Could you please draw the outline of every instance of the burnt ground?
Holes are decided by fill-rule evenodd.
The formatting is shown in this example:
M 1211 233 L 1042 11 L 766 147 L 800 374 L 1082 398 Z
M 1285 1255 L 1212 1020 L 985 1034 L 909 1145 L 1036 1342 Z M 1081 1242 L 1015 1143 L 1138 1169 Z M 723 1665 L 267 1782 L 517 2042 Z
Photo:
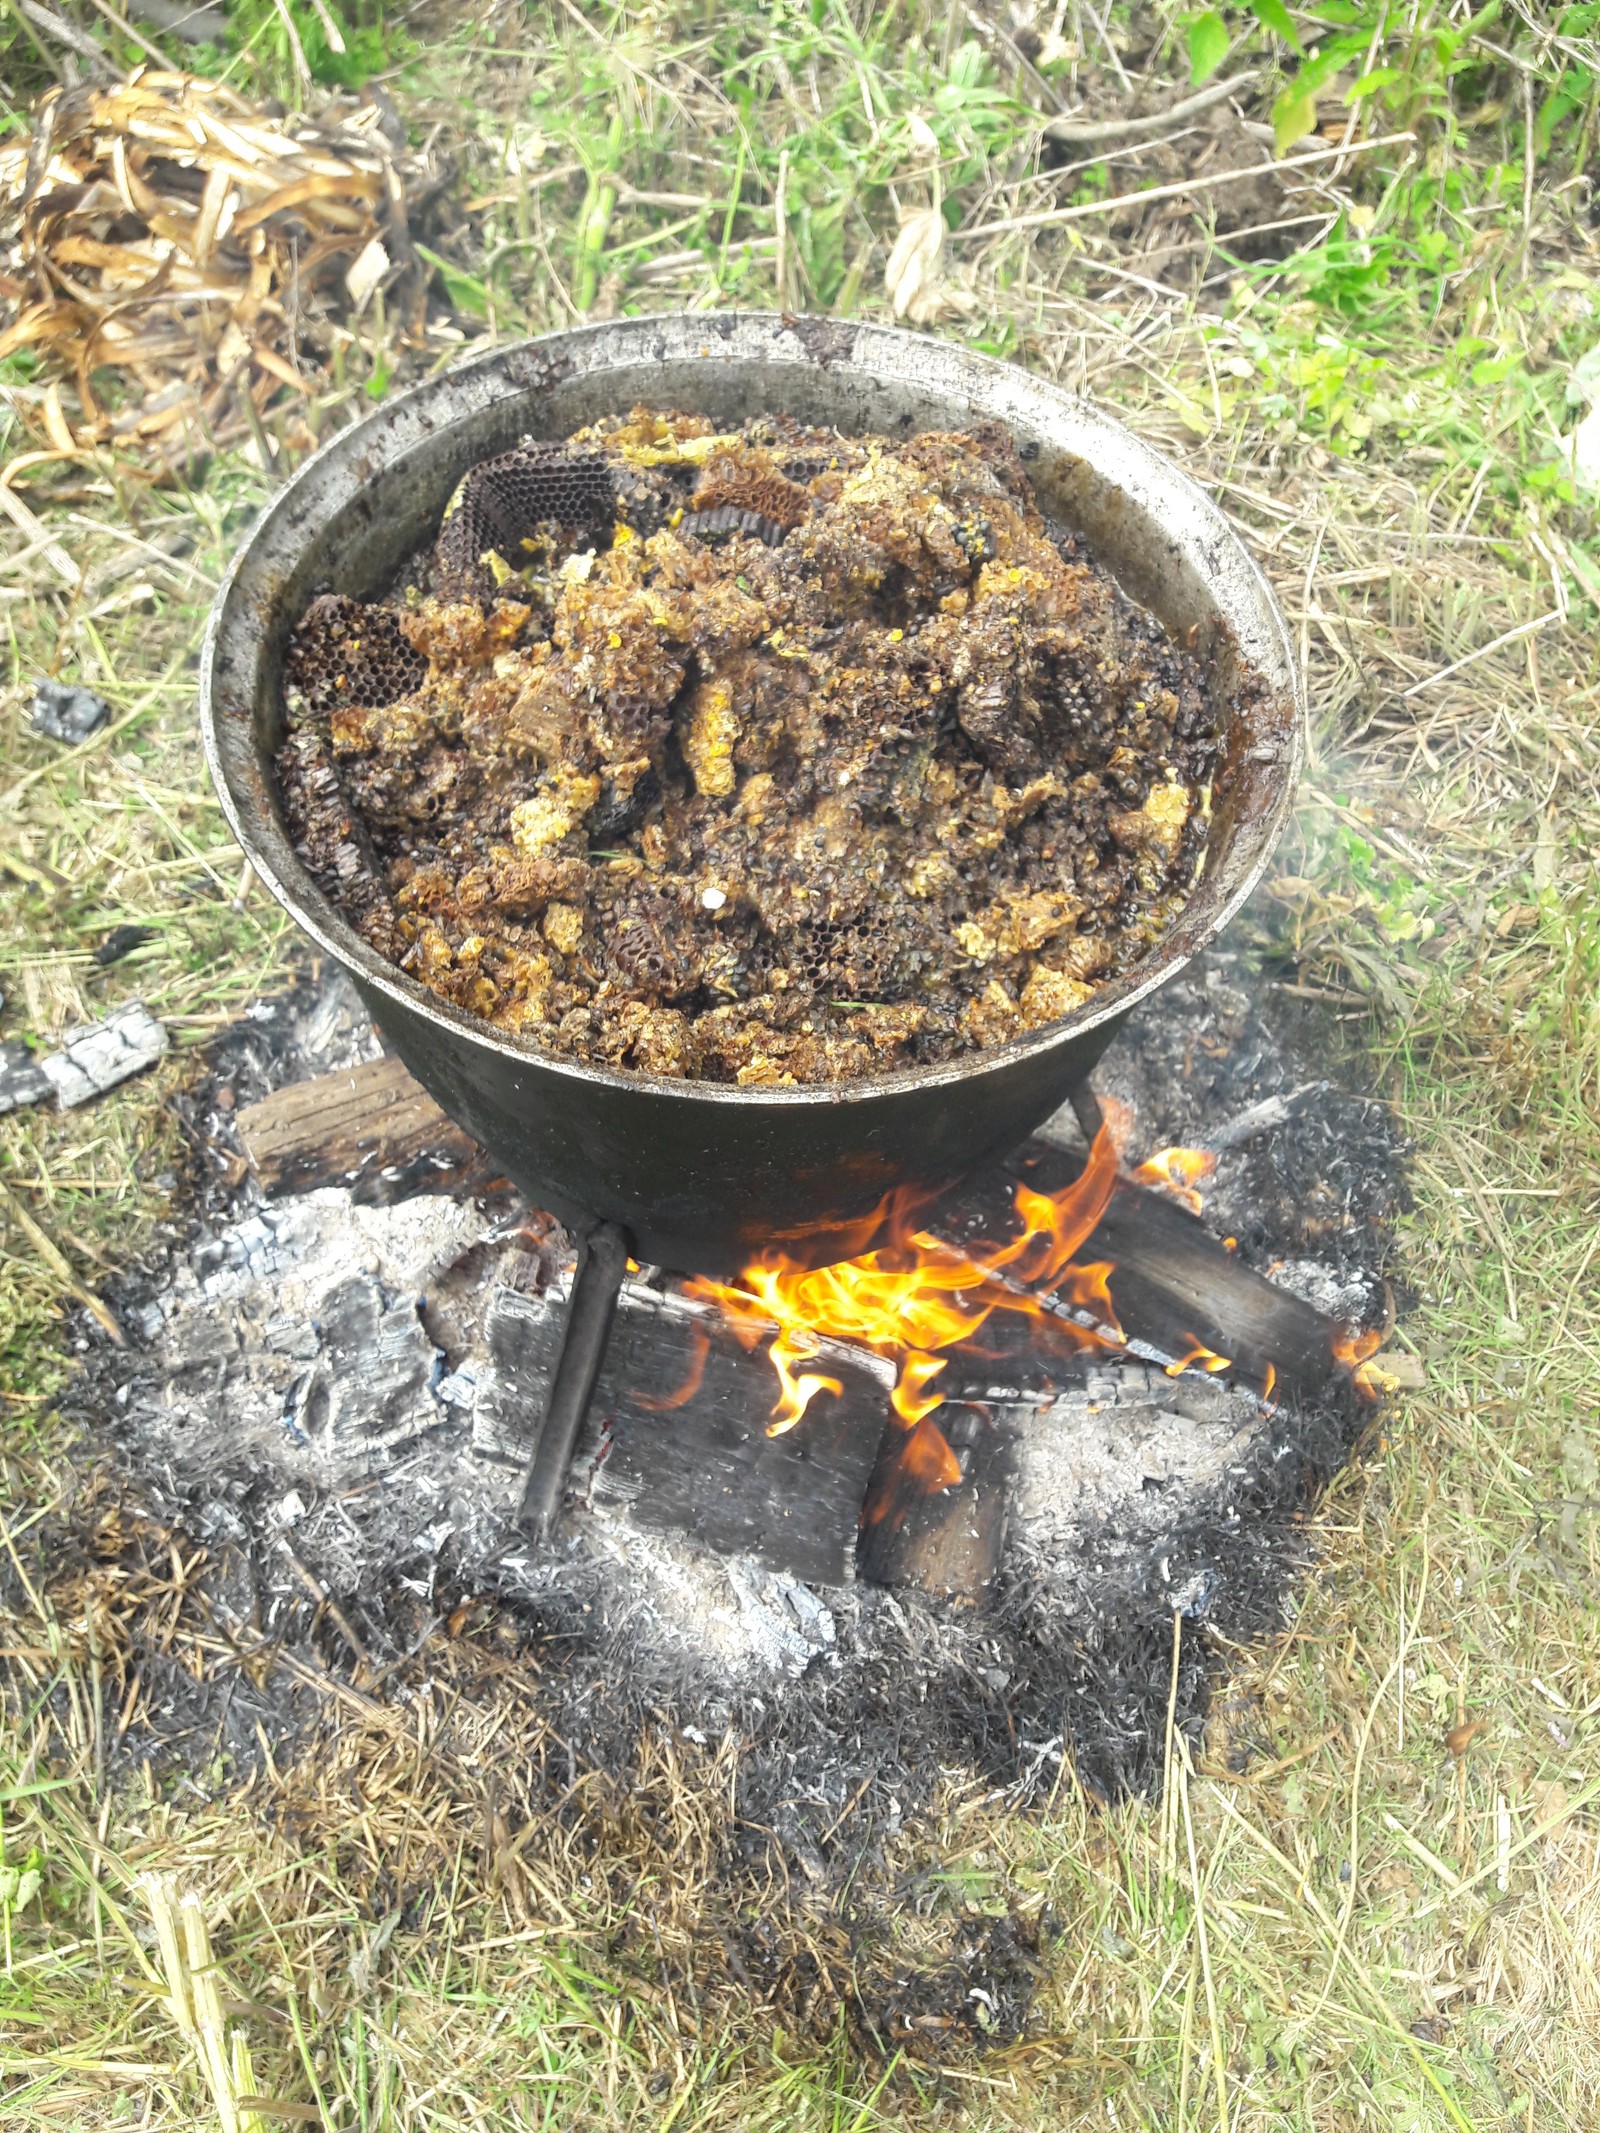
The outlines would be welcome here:
M 788 1641 L 776 1660 L 650 1630 L 598 1572 L 532 1573 L 499 1493 L 463 1507 L 470 1446 L 450 1419 L 384 1452 L 357 1486 L 320 1485 L 284 1431 L 282 1453 L 235 1431 L 222 1401 L 204 1447 L 160 1427 L 148 1395 L 156 1337 L 119 1354 L 86 1325 L 67 1411 L 81 1431 L 78 1473 L 62 1507 L 30 1534 L 30 1572 L 104 1669 L 107 1773 L 185 1796 L 252 1786 L 264 1811 L 306 1844 L 327 1846 L 379 1916 L 424 1914 L 445 1864 L 465 1843 L 513 1917 L 598 1916 L 605 1964 L 649 1991 L 676 1990 L 705 2021 L 731 2001 L 820 2041 L 845 2017 L 864 2045 L 924 2052 L 1023 2035 L 1050 1921 L 1025 1901 L 953 1907 L 929 1849 L 932 1812 L 956 1790 L 1022 1809 L 1075 1782 L 1093 1799 L 1152 1789 L 1161 1775 L 1176 1612 L 1183 1615 L 1176 1720 L 1197 1752 L 1227 1647 L 1280 1627 L 1315 1559 L 1304 1516 L 1375 1412 L 1344 1387 L 1315 1409 L 1261 1416 L 1225 1459 L 1178 1486 L 1146 1475 L 1133 1500 L 1078 1520 L 1062 1559 L 1018 1541 L 981 1606 L 855 1584 L 824 1591 L 818 1616 L 776 1585 L 755 1593 L 753 1619 L 782 1616 Z M 1206 1212 L 1246 1259 L 1329 1308 L 1381 1319 L 1392 1226 L 1404 1206 L 1403 1149 L 1393 1117 L 1356 1085 L 1321 1007 L 1288 996 L 1247 947 L 1226 945 L 1135 1018 L 1098 1078 L 1137 1112 L 1132 1156 L 1242 1122 L 1268 1097 L 1286 1096 L 1268 1125 L 1221 1153 Z M 230 1135 L 236 1108 L 286 1081 L 371 1054 L 373 1038 L 351 996 L 310 970 L 291 994 L 259 1003 L 211 1047 L 203 1074 L 174 1101 L 190 1158 L 168 1221 L 110 1299 L 134 1330 L 259 1199 Z M 1226 1753 L 1241 1771 L 1274 1747 L 1234 1713 Z M 538 1239 L 516 1207 L 477 1209 L 486 1234 Z

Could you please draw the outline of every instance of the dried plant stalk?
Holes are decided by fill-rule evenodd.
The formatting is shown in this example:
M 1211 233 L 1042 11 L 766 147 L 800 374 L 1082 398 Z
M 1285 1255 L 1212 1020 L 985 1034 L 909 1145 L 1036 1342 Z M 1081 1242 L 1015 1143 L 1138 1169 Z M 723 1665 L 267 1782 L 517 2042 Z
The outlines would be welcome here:
M 228 2031 L 221 1988 L 221 1974 L 211 1942 L 203 1906 L 196 1893 L 182 1889 L 175 1873 L 146 1872 L 138 1880 L 154 1925 L 171 2011 L 180 2034 L 192 2045 L 214 2103 L 221 2133 L 258 2133 L 264 2122 L 259 2111 L 251 2108 L 255 2085 L 249 2045 L 241 2030 Z
M 32 134 L 0 146 L 0 357 L 30 347 L 76 387 L 76 421 L 48 394 L 37 416 L 53 452 L 68 453 L 126 440 L 166 454 L 215 442 L 230 419 L 242 435 L 283 387 L 302 392 L 330 339 L 329 327 L 372 295 L 371 246 L 378 238 L 390 289 L 385 315 L 415 332 L 428 275 L 409 242 L 408 194 L 438 188 L 431 165 L 390 141 L 377 104 L 331 106 L 321 118 L 267 116 L 222 82 L 142 67 L 122 82 L 47 92 L 35 109 Z M 348 285 L 349 269 L 366 254 L 359 292 Z

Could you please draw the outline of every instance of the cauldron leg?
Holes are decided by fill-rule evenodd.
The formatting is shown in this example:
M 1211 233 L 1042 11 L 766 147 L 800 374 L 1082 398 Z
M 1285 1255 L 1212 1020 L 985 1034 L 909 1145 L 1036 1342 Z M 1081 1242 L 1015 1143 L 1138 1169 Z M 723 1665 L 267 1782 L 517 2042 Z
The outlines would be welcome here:
M 549 1390 L 542 1426 L 527 1470 L 518 1521 L 541 1542 L 549 1542 L 559 1519 L 566 1479 L 578 1433 L 588 1409 L 601 1368 L 630 1251 L 627 1233 L 612 1223 L 600 1222 L 580 1242 L 562 1349 Z
M 1104 1123 L 1103 1111 L 1098 1099 L 1086 1075 L 1067 1090 L 1067 1100 L 1073 1111 L 1086 1143 L 1091 1149 Z

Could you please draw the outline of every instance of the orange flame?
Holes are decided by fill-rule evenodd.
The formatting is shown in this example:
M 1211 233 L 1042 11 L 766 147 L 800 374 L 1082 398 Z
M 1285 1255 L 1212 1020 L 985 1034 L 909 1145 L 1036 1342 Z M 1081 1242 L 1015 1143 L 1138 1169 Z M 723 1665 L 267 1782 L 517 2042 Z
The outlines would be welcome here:
M 964 1479 L 960 1462 L 937 1423 L 927 1415 L 912 1428 L 901 1443 L 884 1486 L 875 1488 L 866 1510 L 866 1523 L 873 1526 L 888 1518 L 892 1528 L 898 1528 L 913 1497 L 938 1493 L 958 1484 Z
M 1381 1370 L 1370 1362 L 1386 1337 L 1381 1329 L 1360 1330 L 1347 1328 L 1335 1333 L 1331 1344 L 1334 1357 L 1350 1370 L 1353 1384 L 1365 1399 L 1377 1401 L 1383 1389 Z
M 1382 1333 L 1376 1329 L 1357 1330 L 1343 1329 L 1333 1337 L 1332 1347 L 1335 1358 L 1353 1371 L 1357 1369 L 1376 1353 L 1382 1342 Z
M 1223 1373 L 1232 1367 L 1232 1359 L 1216 1354 L 1190 1334 L 1185 1336 L 1191 1345 L 1186 1353 L 1165 1366 L 1165 1374 L 1175 1378 L 1193 1366 L 1212 1374 Z
M 838 1379 L 794 1373 L 794 1363 L 815 1357 L 820 1336 L 847 1341 L 885 1357 L 897 1366 L 891 1405 L 904 1426 L 912 1431 L 943 1402 L 934 1382 L 947 1366 L 943 1351 L 970 1340 L 996 1310 L 1045 1316 L 1044 1298 L 1060 1295 L 1093 1309 L 1116 1331 L 1107 1285 L 1109 1265 L 1075 1266 L 1071 1262 L 1102 1214 L 1118 1179 L 1117 1155 L 1109 1131 L 1100 1132 L 1081 1177 L 1055 1196 L 1019 1184 L 1014 1198 L 1022 1229 L 1010 1243 L 967 1257 L 924 1231 L 911 1231 L 905 1201 L 885 1203 L 891 1241 L 862 1257 L 812 1270 L 770 1251 L 747 1267 L 734 1285 L 699 1277 L 687 1284 L 687 1294 L 716 1304 L 747 1348 L 774 1334 L 769 1351 L 781 1388 L 768 1433 L 792 1427 L 818 1392 L 842 1392 Z M 1100 1337 L 1060 1319 L 1055 1330 L 1091 1346 Z
M 767 1427 L 769 1437 L 781 1436 L 800 1420 L 814 1397 L 825 1390 L 836 1397 L 843 1395 L 843 1381 L 837 1377 L 811 1372 L 796 1374 L 791 1366 L 815 1352 L 804 1336 L 781 1332 L 773 1341 L 769 1353 L 780 1384 L 780 1398 Z
M 709 1333 L 701 1325 L 693 1328 L 690 1366 L 682 1385 L 671 1395 L 659 1396 L 633 1395 L 634 1404 L 647 1412 L 660 1413 L 675 1411 L 688 1404 L 698 1392 L 702 1383 L 711 1345 Z
M 1214 1174 L 1218 1162 L 1213 1151 L 1180 1147 L 1167 1147 L 1156 1152 L 1132 1172 L 1134 1180 L 1176 1199 L 1197 1216 L 1203 1211 L 1203 1199 L 1196 1186 Z

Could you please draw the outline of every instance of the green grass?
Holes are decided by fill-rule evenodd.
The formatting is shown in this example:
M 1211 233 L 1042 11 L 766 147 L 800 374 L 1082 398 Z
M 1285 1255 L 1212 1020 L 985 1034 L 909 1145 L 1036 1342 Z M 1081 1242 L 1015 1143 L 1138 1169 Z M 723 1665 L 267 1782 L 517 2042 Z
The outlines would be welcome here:
M 165 2005 L 138 1872 L 176 1869 L 200 1891 L 264 2093 L 321 2108 L 338 2128 L 979 2128 L 1586 2133 L 1600 2120 L 1600 1844 L 1594 1746 L 1600 1707 L 1600 1255 L 1600 679 L 1595 518 L 1560 466 L 1571 365 L 1600 338 L 1600 275 L 1583 174 L 1595 142 L 1595 9 L 1340 3 L 1289 12 L 1300 54 L 1264 9 L 1222 8 L 1229 69 L 1257 64 L 1281 137 L 1330 54 L 1360 97 L 1331 92 L 1320 121 L 1418 133 L 1342 189 L 1328 233 L 1285 262 L 1245 262 L 1200 211 L 1128 234 L 1093 218 L 963 242 L 959 231 L 1138 186 L 1142 158 L 1057 179 L 1037 171 L 1029 80 L 959 12 L 813 5 L 365 15 L 415 132 L 448 127 L 472 208 L 436 247 L 463 333 L 534 331 L 591 312 L 774 301 L 884 317 L 883 265 L 899 211 L 942 202 L 954 293 L 943 327 L 1084 388 L 1184 461 L 1248 527 L 1305 654 L 1315 747 L 1293 834 L 1249 924 L 1301 983 L 1332 995 L 1344 1039 L 1398 1105 L 1417 1149 L 1401 1273 L 1415 1293 L 1396 1336 L 1421 1378 L 1317 1513 L 1318 1566 L 1286 1635 L 1233 1655 L 1201 1768 L 1174 1767 L 1162 1801 L 1092 1809 L 1066 1780 L 1047 1812 L 1009 1817 L 959 1775 L 897 1858 L 923 1907 L 905 1937 L 1021 1903 L 1056 1921 L 1036 2035 L 943 2072 L 790 2042 L 749 2006 L 705 2018 L 609 1952 L 644 1889 L 666 1932 L 702 1930 L 696 1846 L 718 1778 L 693 1757 L 653 1795 L 661 1846 L 593 1872 L 614 1837 L 586 1822 L 582 1858 L 540 1834 L 509 1879 L 485 1853 L 480 1783 L 408 1714 L 334 1726 L 315 1752 L 237 1794 L 206 1764 L 172 1793 L 107 1789 L 95 1774 L 111 1693 L 82 1625 L 83 1585 L 24 1599 L 4 1638 L 16 1696 L 0 1774 L 0 2041 L 16 2123 L 81 2127 L 215 2123 L 214 2099 Z M 88 619 L 22 564 L 0 579 L 7 656 L 1 715 L 0 966 L 7 1033 L 47 1035 L 138 991 L 175 1031 L 168 1064 L 85 1114 L 0 1120 L 0 1175 L 91 1286 L 142 1248 L 181 1156 L 166 1098 L 209 1033 L 282 973 L 290 942 L 274 907 L 242 885 L 193 743 L 193 661 L 209 589 L 265 484 L 233 459 L 188 493 L 49 476 L 23 492 L 92 570 L 139 535 L 183 534 L 184 557 L 105 584 L 152 591 Z M 59 1286 L 14 1231 L 0 1233 L 0 1355 L 11 1543 L 26 1562 L 32 1520 L 76 1481 L 77 1454 L 47 1404 L 73 1360 Z M 1037 63 L 1066 102 L 1115 109 L 1118 65 L 1188 89 L 1199 9 L 1117 6 L 1067 9 Z M 359 1770 L 374 1801 L 403 1776 L 405 1843 L 437 1845 L 434 1900 L 390 1929 L 327 1771 Z M 45 670 L 104 689 L 120 729 L 74 756 L 28 736 L 27 687 Z M 237 9 L 233 78 L 253 93 L 304 94 L 275 7 Z M 375 337 L 342 353 L 325 420 L 383 394 L 391 361 Z M 14 11 L 0 29 L 19 99 L 49 77 Z M 153 927 L 150 946 L 102 974 L 91 947 L 122 919 Z M 463 1680 L 455 1709 L 493 1710 L 492 1689 Z M 1219 1777 L 1230 1743 L 1253 1752 L 1244 1780 Z M 781 169 L 787 282 L 775 288 Z M 291 0 L 306 51 L 315 11 Z

